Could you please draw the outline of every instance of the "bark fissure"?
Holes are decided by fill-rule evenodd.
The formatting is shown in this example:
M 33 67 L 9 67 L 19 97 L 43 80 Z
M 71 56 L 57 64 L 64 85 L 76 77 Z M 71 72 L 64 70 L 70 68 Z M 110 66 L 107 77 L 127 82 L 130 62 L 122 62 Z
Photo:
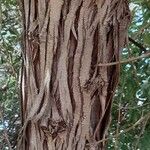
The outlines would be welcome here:
M 110 121 L 110 116 L 113 95 L 118 82 L 119 70 L 119 64 L 112 66 L 98 66 L 99 63 L 104 64 L 119 61 L 120 52 L 126 43 L 127 31 L 128 25 L 130 21 L 130 14 L 127 0 L 68 0 L 22 0 L 22 5 L 24 29 L 24 61 L 22 73 L 22 112 L 23 126 L 19 136 L 18 149 L 27 150 L 25 149 L 48 150 L 80 150 L 93 149 L 91 150 L 105 149 L 106 141 L 96 145 L 95 142 L 106 138 Z

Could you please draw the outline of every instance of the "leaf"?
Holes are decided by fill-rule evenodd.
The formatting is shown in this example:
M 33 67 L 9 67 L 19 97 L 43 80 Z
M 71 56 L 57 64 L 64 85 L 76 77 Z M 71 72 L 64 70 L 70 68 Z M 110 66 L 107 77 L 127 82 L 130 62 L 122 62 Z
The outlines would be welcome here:
M 143 40 L 144 38 L 144 43 L 150 46 L 150 33 L 148 33 L 144 34 Z

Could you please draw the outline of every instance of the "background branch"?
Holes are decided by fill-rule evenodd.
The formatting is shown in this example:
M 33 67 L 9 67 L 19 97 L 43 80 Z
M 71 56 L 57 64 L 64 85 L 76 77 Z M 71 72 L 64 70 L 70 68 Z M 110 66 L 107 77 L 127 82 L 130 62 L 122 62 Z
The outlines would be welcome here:
M 136 42 L 135 40 L 130 37 L 128 37 L 129 41 L 135 45 L 136 46 L 140 48 L 140 50 L 144 51 L 145 53 L 147 51 L 145 47 L 140 43 Z
M 106 63 L 102 64 L 103 63 L 98 64 L 98 66 L 110 66 L 120 64 L 127 63 L 132 61 L 136 61 L 136 60 L 144 58 L 150 56 L 150 52 L 148 53 L 147 53 L 137 57 L 133 57 L 126 60 L 114 62 L 110 63 Z

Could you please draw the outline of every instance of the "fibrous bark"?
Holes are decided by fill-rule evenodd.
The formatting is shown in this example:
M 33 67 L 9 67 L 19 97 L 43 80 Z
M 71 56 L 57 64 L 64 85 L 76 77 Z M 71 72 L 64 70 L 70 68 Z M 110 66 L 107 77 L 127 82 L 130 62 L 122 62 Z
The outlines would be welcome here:
M 127 32 L 127 28 L 130 21 L 130 15 L 127 0 L 21 0 L 22 12 L 23 12 L 24 38 L 23 63 L 21 88 L 22 98 L 22 118 L 23 126 L 19 138 L 18 149 L 25 150 L 84 150 L 89 149 L 96 150 L 105 149 L 106 143 L 102 142 L 97 145 L 95 142 L 106 138 L 110 121 L 110 115 L 112 100 L 118 80 L 119 70 L 119 65 L 107 66 L 98 66 L 99 63 L 107 63 L 119 61 L 120 53 L 126 42 Z

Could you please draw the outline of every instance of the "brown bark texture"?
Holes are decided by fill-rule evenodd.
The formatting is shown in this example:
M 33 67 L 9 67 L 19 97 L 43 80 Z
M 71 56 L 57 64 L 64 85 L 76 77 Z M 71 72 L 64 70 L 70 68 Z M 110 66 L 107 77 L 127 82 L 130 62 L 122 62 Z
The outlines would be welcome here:
M 127 30 L 130 19 L 130 14 L 127 0 L 21 0 L 21 9 L 23 16 L 23 27 L 24 25 L 23 40 L 23 62 L 21 88 L 22 102 L 22 121 L 23 125 L 18 140 L 18 149 L 21 150 L 102 150 L 106 148 L 106 142 L 99 142 L 97 145 L 97 141 L 105 139 L 108 134 L 108 129 L 110 122 L 110 114 L 113 96 L 118 82 L 119 70 L 119 64 L 111 66 L 98 66 L 99 63 L 103 64 L 112 62 L 119 61 L 120 54 L 121 50 L 125 45 L 127 37 Z

